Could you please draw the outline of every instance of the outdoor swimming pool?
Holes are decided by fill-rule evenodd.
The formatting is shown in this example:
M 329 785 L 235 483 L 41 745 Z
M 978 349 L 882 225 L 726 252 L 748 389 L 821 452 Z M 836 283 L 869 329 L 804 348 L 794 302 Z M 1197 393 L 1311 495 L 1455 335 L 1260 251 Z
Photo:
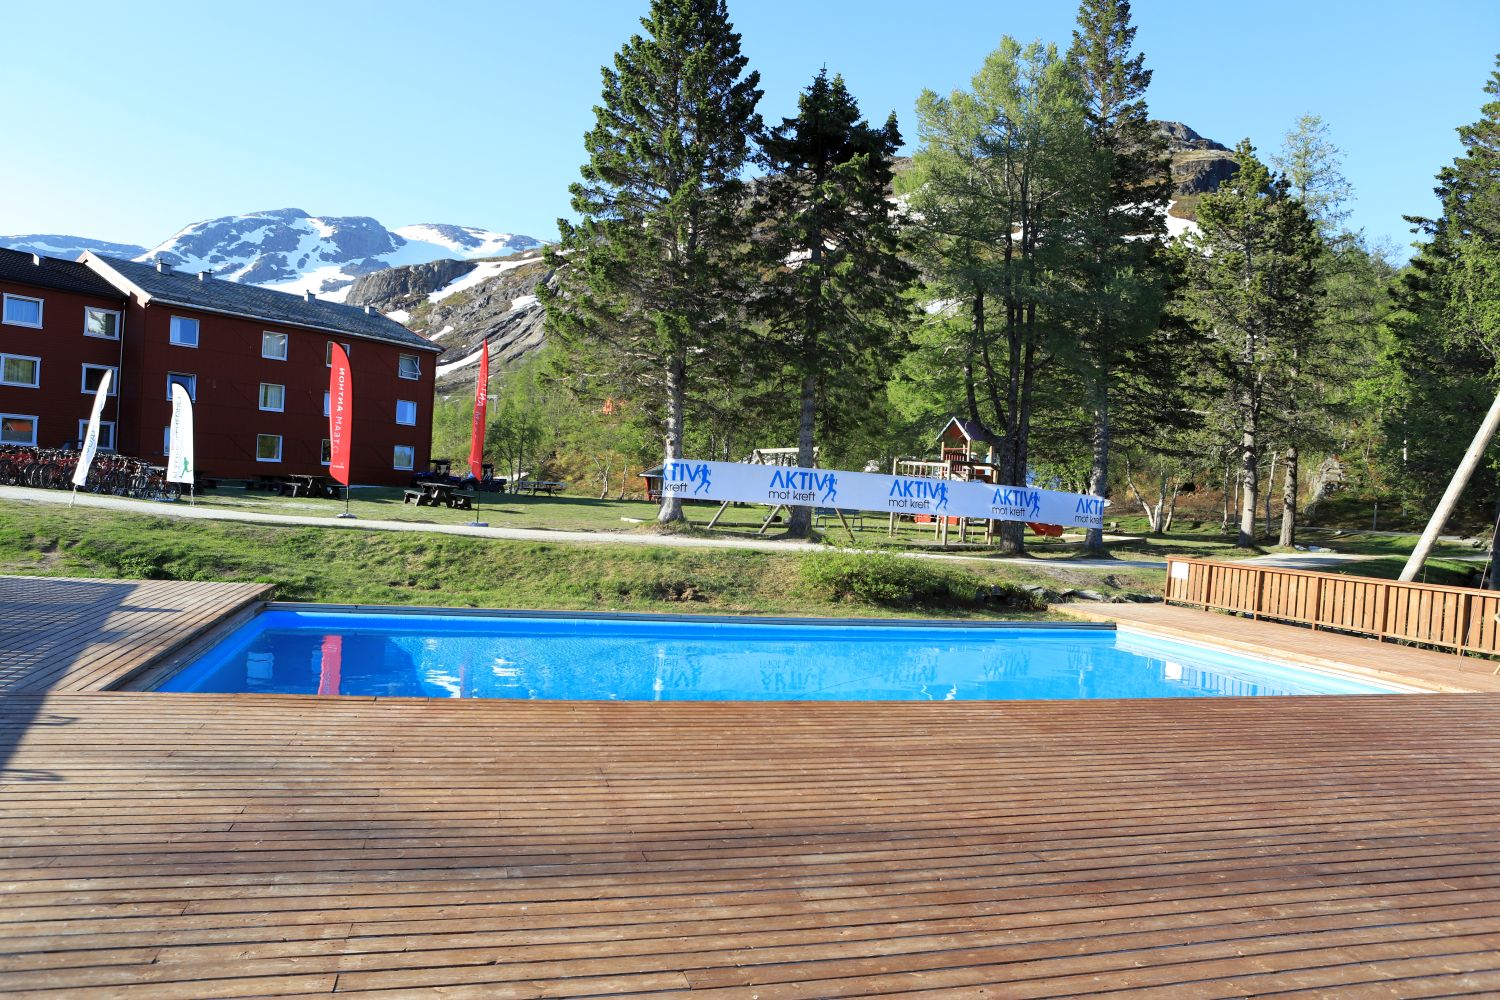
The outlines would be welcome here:
M 159 687 L 159 691 L 233 692 L 422 697 L 666 701 L 715 700 L 933 700 L 1134 698 L 1389 693 L 1395 688 L 1261 661 L 1199 646 L 1088 626 L 1034 627 L 773 623 L 662 619 L 270 610 L 261 613 Z

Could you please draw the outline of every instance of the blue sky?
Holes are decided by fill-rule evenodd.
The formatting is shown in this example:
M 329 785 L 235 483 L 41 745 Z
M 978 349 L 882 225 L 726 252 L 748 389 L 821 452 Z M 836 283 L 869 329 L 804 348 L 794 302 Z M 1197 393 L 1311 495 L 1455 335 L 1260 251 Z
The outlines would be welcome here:
M 267 0 L 237 6 L 161 0 L 149 3 L 77 1 L 7 5 L 7 56 L 0 63 L 0 115 L 6 130 L 0 165 L 0 233 L 55 232 L 152 245 L 190 222 L 220 215 L 288 206 L 326 215 L 372 215 L 388 225 L 445 221 L 552 238 L 583 155 L 581 140 L 599 92 L 599 69 L 635 28 L 645 0 L 359 2 Z M 1352 223 L 1402 248 L 1411 239 L 1400 215 L 1433 211 L 1432 174 L 1459 151 L 1454 127 L 1475 119 L 1500 40 L 1500 1 L 1473 0 L 1413 2 L 1268 0 L 1254 5 L 1137 0 L 1138 43 L 1156 74 L 1150 96 L 1154 116 L 1175 119 L 1229 146 L 1246 135 L 1268 153 L 1299 114 L 1317 111 L 1330 123 L 1356 194 Z M 896 110 L 906 135 L 915 135 L 912 107 L 920 90 L 962 87 L 1003 34 L 1067 42 L 1077 6 L 1066 0 L 956 0 L 927 4 L 881 0 L 731 0 L 730 11 L 765 90 L 761 113 L 775 121 L 793 111 L 797 92 L 822 65 L 842 74 L 872 119 Z

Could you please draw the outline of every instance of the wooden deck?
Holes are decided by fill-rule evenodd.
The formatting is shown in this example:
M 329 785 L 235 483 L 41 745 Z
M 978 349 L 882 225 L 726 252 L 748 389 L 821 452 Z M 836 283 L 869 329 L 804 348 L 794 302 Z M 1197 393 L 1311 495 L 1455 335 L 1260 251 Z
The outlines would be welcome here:
M 0 576 L 0 697 L 22 692 L 79 691 L 106 688 L 147 667 L 200 631 L 269 596 L 272 588 L 262 584 L 230 584 L 169 581 L 138 581 Z
M 1085 620 L 1117 622 L 1120 626 L 1174 638 L 1213 643 L 1237 651 L 1411 685 L 1425 690 L 1500 692 L 1500 677 L 1495 674 L 1499 661 L 1422 649 L 1361 637 L 1163 604 L 1066 604 L 1053 609 Z
M 515 998 L 615 995 L 707 998 L 1164 996 L 1168 997 L 1500 995 L 1500 696 L 1487 694 L 1039 703 L 736 704 L 520 703 L 98 692 L 0 699 L 0 733 L 12 749 L 0 802 L 0 993 L 77 998 L 296 996 Z

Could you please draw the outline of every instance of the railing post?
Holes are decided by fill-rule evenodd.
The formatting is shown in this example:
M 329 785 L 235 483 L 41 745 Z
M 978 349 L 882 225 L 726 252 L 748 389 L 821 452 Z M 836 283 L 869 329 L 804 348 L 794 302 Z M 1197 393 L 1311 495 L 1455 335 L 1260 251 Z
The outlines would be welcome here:
M 1203 608 L 1205 611 L 1209 610 L 1212 599 L 1212 589 L 1214 562 L 1203 563 L 1204 568 L 1203 597 Z
M 1314 577 L 1314 586 L 1312 603 L 1311 628 L 1317 631 L 1322 616 L 1321 597 L 1323 581 L 1322 574 Z
M 1258 620 L 1262 609 L 1263 602 L 1265 573 L 1266 571 L 1257 567 L 1255 570 L 1255 594 L 1252 609 L 1252 620 Z
M 1383 642 L 1387 638 L 1388 596 L 1392 588 L 1391 584 L 1380 584 L 1377 594 L 1377 640 Z
M 1460 613 L 1458 621 L 1458 629 L 1455 646 L 1459 652 L 1463 652 L 1467 645 L 1467 633 L 1472 613 L 1473 592 L 1465 592 L 1460 595 Z

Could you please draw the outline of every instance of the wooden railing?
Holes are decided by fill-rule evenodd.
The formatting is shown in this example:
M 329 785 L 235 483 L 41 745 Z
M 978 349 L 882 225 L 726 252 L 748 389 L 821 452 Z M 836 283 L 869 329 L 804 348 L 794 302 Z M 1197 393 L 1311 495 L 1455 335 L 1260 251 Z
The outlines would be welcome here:
M 1500 592 L 1414 583 L 1169 556 L 1165 598 L 1167 602 L 1235 612 L 1266 619 L 1368 635 L 1381 639 L 1405 640 L 1465 652 L 1500 654 Z

